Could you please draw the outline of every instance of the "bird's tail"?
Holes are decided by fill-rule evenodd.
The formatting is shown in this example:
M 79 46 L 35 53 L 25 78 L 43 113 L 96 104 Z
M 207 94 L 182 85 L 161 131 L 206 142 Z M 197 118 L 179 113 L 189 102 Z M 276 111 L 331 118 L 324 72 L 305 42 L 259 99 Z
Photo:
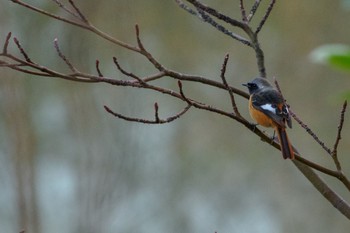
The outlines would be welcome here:
M 288 158 L 293 160 L 295 158 L 293 149 L 291 144 L 288 138 L 285 128 L 280 127 L 276 127 L 276 129 L 280 144 L 281 147 L 281 151 L 284 159 L 288 159 Z

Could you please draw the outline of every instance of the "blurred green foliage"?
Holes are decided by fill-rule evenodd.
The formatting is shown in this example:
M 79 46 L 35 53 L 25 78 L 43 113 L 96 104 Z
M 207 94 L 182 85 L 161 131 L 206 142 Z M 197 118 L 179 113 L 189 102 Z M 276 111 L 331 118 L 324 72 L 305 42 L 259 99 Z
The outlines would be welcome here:
M 317 48 L 311 53 L 311 58 L 314 62 L 328 65 L 331 67 L 349 72 L 350 72 L 350 46 L 349 46 L 342 44 L 327 44 L 329 45 L 324 45 Z M 350 91 L 345 91 L 345 93 L 341 95 L 343 98 L 350 99 Z
M 331 67 L 338 68 L 344 70 L 350 71 L 350 46 L 348 46 L 340 44 L 330 44 L 328 45 L 324 45 L 315 49 L 311 54 L 312 59 L 316 62 L 321 63 L 329 64 Z

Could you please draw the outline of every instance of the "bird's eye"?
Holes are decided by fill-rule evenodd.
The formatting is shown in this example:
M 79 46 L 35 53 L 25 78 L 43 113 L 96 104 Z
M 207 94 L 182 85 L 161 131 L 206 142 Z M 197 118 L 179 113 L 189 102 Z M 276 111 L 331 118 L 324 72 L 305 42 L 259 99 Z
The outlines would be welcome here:
M 250 88 L 255 89 L 258 87 L 257 84 L 253 83 L 249 83 Z

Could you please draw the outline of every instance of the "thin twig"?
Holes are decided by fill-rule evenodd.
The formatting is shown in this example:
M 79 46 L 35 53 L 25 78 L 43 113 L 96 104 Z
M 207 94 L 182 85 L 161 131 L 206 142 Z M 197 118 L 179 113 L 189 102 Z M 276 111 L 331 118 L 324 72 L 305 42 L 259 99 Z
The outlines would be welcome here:
M 242 43 L 247 46 L 252 47 L 252 46 L 251 42 L 242 36 L 239 35 L 227 29 L 223 26 L 220 24 L 219 24 L 214 20 L 207 14 L 203 13 L 205 12 L 201 10 L 198 10 L 199 16 L 201 20 L 211 25 L 221 32 Z
M 116 57 L 113 57 L 113 61 L 114 63 L 117 67 L 119 71 L 123 74 L 136 80 L 141 84 L 145 86 L 149 85 L 141 78 L 134 74 L 130 72 L 128 72 L 122 68 L 118 61 Z
M 25 51 L 16 37 L 13 38 L 13 39 L 16 45 L 20 52 L 23 56 L 25 58 L 26 62 L 31 63 L 33 63 L 26 52 Z
M 75 4 L 73 0 L 69 0 L 69 2 L 77 13 L 82 21 L 88 25 L 90 24 L 86 17 L 85 16 L 81 11 Z
M 69 14 L 79 19 L 81 19 L 80 16 L 73 12 L 69 9 L 62 3 L 58 0 L 51 0 L 54 2 L 62 9 Z
M 256 0 L 252 7 L 248 16 L 247 17 L 247 21 L 250 22 L 255 14 L 257 10 L 259 7 L 261 0 Z
M 160 71 L 164 71 L 165 69 L 165 67 L 164 67 L 153 57 L 151 53 L 146 50 L 141 40 L 140 35 L 140 30 L 138 25 L 136 23 L 135 28 L 136 36 L 138 47 L 140 51 L 140 53 L 144 55 L 154 66 L 154 67 Z
M 332 154 L 331 154 L 335 164 L 338 171 L 341 171 L 341 165 L 338 159 L 337 153 L 337 149 L 339 144 L 339 142 L 341 139 L 341 134 L 344 122 L 345 114 L 347 106 L 347 101 L 344 101 L 344 104 L 343 104 L 340 116 L 340 123 L 339 121 L 337 136 L 333 147 Z
M 291 116 L 295 119 L 300 126 L 306 130 L 309 135 L 311 135 L 314 139 L 327 153 L 331 155 L 332 153 L 332 151 L 326 146 L 324 142 L 321 141 L 318 137 L 303 121 L 291 110 L 289 105 L 287 103 L 287 106 Z M 280 88 L 279 84 L 276 79 L 274 79 L 274 83 L 275 83 L 277 89 L 281 94 L 283 96 Z M 285 102 L 285 100 L 283 97 L 284 100 Z
M 150 120 L 139 118 L 134 118 L 125 116 L 121 114 L 115 112 L 110 109 L 109 107 L 105 106 L 104 105 L 105 110 L 114 116 L 121 119 L 128 121 L 141 123 L 148 124 L 162 124 L 169 123 L 179 118 L 183 115 L 190 109 L 191 105 L 187 105 L 183 110 L 173 116 L 169 117 L 165 119 L 160 119 L 156 117 L 155 120 Z M 156 116 L 158 110 L 156 110 Z
M 223 65 L 222 66 L 221 73 L 220 77 L 221 77 L 223 83 L 227 89 L 230 96 L 230 97 L 232 108 L 234 112 L 237 116 L 241 117 L 241 116 L 238 109 L 236 104 L 234 95 L 231 89 L 230 89 L 225 76 L 227 64 L 229 58 L 229 54 L 227 54 L 224 59 Z
M 99 76 L 99 77 L 103 77 L 103 75 L 101 71 L 99 66 L 100 64 L 99 60 L 96 60 L 95 64 L 96 70 Z
M 198 9 L 199 9 L 221 20 L 236 27 L 243 28 L 245 27 L 245 24 L 243 22 L 239 22 L 241 21 L 229 17 L 221 13 L 215 9 L 208 6 L 196 0 L 185 0 L 190 3 Z
M 139 53 L 140 52 L 138 48 L 132 45 L 123 42 L 103 32 L 91 24 L 92 23 L 80 22 L 74 21 L 48 12 L 42 9 L 38 8 L 19 0 L 10 0 L 13 2 L 31 10 L 47 16 L 63 22 L 83 28 L 88 30 L 103 38 L 108 41 L 109 41 L 114 44 L 118 45 L 132 51 L 138 52 Z
M 199 16 L 196 11 L 193 10 L 185 4 L 184 5 L 183 1 L 179 0 L 175 0 L 175 1 L 180 7 L 181 8 L 188 12 L 189 13 L 196 16 Z
M 7 54 L 7 51 L 9 43 L 12 33 L 10 32 L 9 32 L 6 37 L 5 42 L 3 48 L 3 54 Z
M 247 18 L 246 12 L 244 7 L 243 0 L 240 0 L 240 5 L 239 3 L 241 13 L 242 19 L 243 22 L 247 22 L 248 21 Z
M 183 90 L 182 82 L 179 80 L 178 81 L 178 85 L 180 93 L 180 94 L 184 101 L 185 100 L 188 104 L 188 105 L 192 105 L 193 104 L 192 101 L 185 96 Z
M 160 122 L 159 115 L 159 111 L 158 113 L 159 107 L 157 102 L 156 101 L 154 105 L 155 113 L 155 122 L 159 123 Z
M 58 39 L 56 37 L 54 40 L 54 46 L 56 50 L 56 51 L 61 59 L 63 60 L 72 72 L 77 72 L 77 70 L 68 59 L 62 52 L 60 48 L 58 43 Z
M 326 146 L 324 142 L 322 142 L 314 132 L 292 111 L 293 110 L 289 108 L 289 110 L 290 114 L 301 127 L 306 130 L 307 133 L 324 149 L 327 153 L 331 155 L 332 153 L 332 151 Z
M 262 28 L 269 16 L 273 8 L 276 1 L 277 0 L 271 0 L 271 1 L 265 14 L 259 24 L 255 32 L 255 34 L 258 34 Z

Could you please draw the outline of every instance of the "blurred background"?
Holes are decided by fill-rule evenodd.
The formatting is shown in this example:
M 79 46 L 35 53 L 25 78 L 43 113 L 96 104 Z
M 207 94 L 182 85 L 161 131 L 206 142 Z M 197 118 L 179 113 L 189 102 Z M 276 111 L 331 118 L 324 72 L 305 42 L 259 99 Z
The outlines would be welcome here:
M 157 101 L 160 107 L 160 117 L 165 118 L 181 110 L 184 104 L 167 96 L 139 89 L 116 87 L 103 84 L 87 84 L 27 75 L 1 68 L 0 77 L 0 233 L 18 232 L 24 228 L 29 233 L 103 233 L 128 232 L 153 233 L 176 232 L 192 233 L 255 232 L 264 233 L 293 232 L 349 232 L 350 222 L 327 202 L 301 174 L 290 161 L 284 161 L 279 153 L 236 122 L 211 113 L 193 109 L 177 121 L 163 125 L 145 125 L 118 120 L 104 111 L 103 105 L 128 116 L 154 119 L 153 104 Z M 285 96 L 293 109 L 327 145 L 332 146 L 335 139 L 344 92 L 350 89 L 349 74 L 310 61 L 310 53 L 318 46 L 330 43 L 350 44 L 350 4 L 347 0 L 278 1 L 259 37 L 265 56 L 268 76 L 277 78 Z M 227 74 L 229 84 L 239 87 L 257 75 L 255 56 L 252 50 L 222 34 L 179 8 L 173 0 L 113 0 L 109 1 L 75 0 L 94 25 L 118 39 L 135 44 L 134 24 L 139 24 L 144 45 L 165 66 L 180 72 L 201 75 L 220 82 L 220 70 L 225 54 L 230 53 Z M 116 55 L 124 68 L 136 74 L 145 75 L 156 72 L 145 59 L 113 45 L 86 31 L 45 17 L 7 1 L 1 0 L 0 5 L 0 40 L 2 45 L 9 30 L 20 40 L 23 46 L 34 61 L 55 69 L 69 72 L 54 50 L 53 39 L 58 38 L 62 51 L 80 71 L 95 73 L 95 60 L 100 59 L 102 72 L 107 76 L 124 79 L 113 64 L 112 57 Z M 334 168 L 331 158 L 295 123 L 289 135 L 294 144 L 304 156 L 325 166 Z M 183 83 L 187 95 L 230 111 L 228 93 L 198 84 Z M 339 156 L 346 174 L 350 176 L 350 117 L 348 113 L 345 122 L 343 136 L 339 149 Z M 239 17 L 238 0 L 202 1 L 232 16 Z M 53 1 L 35 0 L 28 2 L 53 13 L 62 13 Z M 323 177 L 335 190 L 350 202 L 349 193 L 334 179 Z M 242 114 L 248 117 L 247 100 L 237 97 L 237 103 Z M 157 83 L 168 88 L 176 88 L 176 81 L 168 79 Z M 255 25 L 268 5 L 264 2 L 254 20 Z M 11 42 L 9 51 L 18 53 Z M 246 1 L 247 8 L 255 1 Z

